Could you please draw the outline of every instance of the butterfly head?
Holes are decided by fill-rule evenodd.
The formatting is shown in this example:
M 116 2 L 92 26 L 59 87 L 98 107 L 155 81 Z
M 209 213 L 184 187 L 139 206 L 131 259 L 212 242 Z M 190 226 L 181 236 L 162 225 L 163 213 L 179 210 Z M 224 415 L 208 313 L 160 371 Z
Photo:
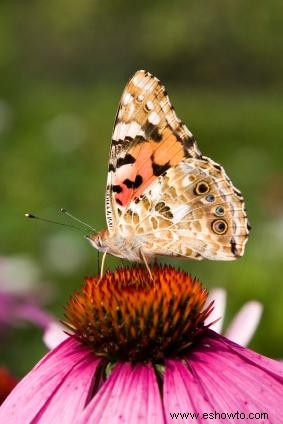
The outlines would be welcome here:
M 86 237 L 94 248 L 101 252 L 106 252 L 104 251 L 108 250 L 107 238 L 108 234 L 108 230 L 106 229 L 99 232 L 95 232 Z

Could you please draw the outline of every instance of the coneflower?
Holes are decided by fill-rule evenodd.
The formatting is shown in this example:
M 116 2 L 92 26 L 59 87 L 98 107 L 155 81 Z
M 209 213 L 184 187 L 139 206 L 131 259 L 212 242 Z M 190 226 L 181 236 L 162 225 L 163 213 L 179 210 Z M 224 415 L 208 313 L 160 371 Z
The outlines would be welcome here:
M 282 364 L 262 356 L 236 344 L 211 330 L 206 323 L 213 304 L 206 304 L 208 294 L 197 280 L 184 273 L 167 266 L 155 266 L 152 270 L 152 280 L 146 270 L 139 266 L 119 269 L 113 273 L 107 272 L 100 282 L 97 277 L 87 279 L 81 291 L 74 294 L 66 308 L 66 324 L 72 334 L 62 343 L 46 355 L 16 387 L 0 408 L 0 423 L 11 423 L 97 423 L 146 423 L 193 422 L 249 422 L 251 418 L 274 424 L 282 422 L 281 407 L 283 392 L 283 369 Z

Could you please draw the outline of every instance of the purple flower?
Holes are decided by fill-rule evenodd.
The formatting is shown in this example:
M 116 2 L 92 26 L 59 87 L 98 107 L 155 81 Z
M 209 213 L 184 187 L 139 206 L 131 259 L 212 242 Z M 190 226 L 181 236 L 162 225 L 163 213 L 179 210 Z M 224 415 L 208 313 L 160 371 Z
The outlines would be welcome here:
M 88 278 L 80 293 L 75 293 L 66 309 L 66 323 L 74 334 L 47 354 L 16 387 L 0 408 L 0 423 L 73 423 L 77 424 L 96 423 L 133 423 L 208 422 L 249 422 L 251 418 L 257 418 L 257 422 L 277 424 L 282 422 L 281 405 L 283 393 L 283 365 L 236 344 L 211 330 L 205 323 L 213 305 L 206 306 L 207 293 L 197 280 L 170 267 L 155 266 L 152 271 L 153 281 L 142 267 L 125 268 L 105 275 L 101 281 L 96 278 Z
M 22 325 L 23 322 L 30 322 L 45 330 L 54 319 L 39 305 L 42 301 L 42 297 L 49 293 L 46 285 L 39 292 L 38 281 L 38 275 L 37 268 L 31 260 L 25 258 L 15 257 L 6 258 L 0 256 L 0 333 L 3 333 L 8 327 Z
M 260 321 L 263 309 L 262 304 L 257 301 L 253 300 L 243 305 L 240 310 L 233 319 L 224 333 L 227 338 L 243 346 L 247 346 L 252 338 Z M 216 321 L 209 327 L 216 332 L 222 334 L 222 330 L 226 305 L 226 291 L 220 288 L 215 288 L 210 291 L 207 301 L 207 304 L 214 300 L 214 308 L 209 317 L 210 322 Z

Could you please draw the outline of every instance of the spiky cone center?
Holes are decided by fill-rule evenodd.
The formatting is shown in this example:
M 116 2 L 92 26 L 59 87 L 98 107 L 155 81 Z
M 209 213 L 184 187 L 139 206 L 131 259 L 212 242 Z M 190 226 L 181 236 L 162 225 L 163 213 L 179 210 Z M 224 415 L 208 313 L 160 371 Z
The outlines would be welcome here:
M 212 309 L 212 304 L 205 308 L 208 294 L 199 281 L 186 273 L 176 270 L 169 266 L 157 266 L 152 267 L 152 280 L 147 269 L 141 266 L 118 269 L 114 272 L 107 272 L 99 282 L 99 277 L 86 278 L 85 283 L 80 292 L 75 292 L 65 309 L 66 323 L 78 339 L 90 346 L 97 355 L 103 356 L 112 362 L 121 361 L 139 362 L 150 361 L 156 363 L 162 363 L 165 358 L 180 358 L 186 355 L 195 339 L 205 328 L 204 322 Z

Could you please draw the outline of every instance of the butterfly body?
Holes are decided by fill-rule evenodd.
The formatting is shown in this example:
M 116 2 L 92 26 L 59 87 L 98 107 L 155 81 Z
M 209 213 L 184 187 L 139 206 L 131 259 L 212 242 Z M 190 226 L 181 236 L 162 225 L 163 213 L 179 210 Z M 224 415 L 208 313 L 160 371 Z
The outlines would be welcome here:
M 116 234 L 115 232 L 109 233 L 108 229 L 105 229 L 99 232 L 94 233 L 88 237 L 91 244 L 99 251 L 105 253 L 105 252 L 112 255 L 123 259 L 127 259 L 131 261 L 142 262 L 141 251 L 139 244 L 143 240 L 138 240 L 134 237 L 126 238 L 118 232 Z
M 106 207 L 107 229 L 99 233 L 92 234 L 89 239 L 95 248 L 118 257 L 136 261 L 149 260 L 157 256 L 171 256 L 195 259 L 203 259 L 232 260 L 242 256 L 249 231 L 249 227 L 242 195 L 233 185 L 222 166 L 201 154 L 190 131 L 177 117 L 164 88 L 156 77 L 145 71 L 138 71 L 125 88 L 118 111 L 114 128 L 110 156 L 106 195 Z

